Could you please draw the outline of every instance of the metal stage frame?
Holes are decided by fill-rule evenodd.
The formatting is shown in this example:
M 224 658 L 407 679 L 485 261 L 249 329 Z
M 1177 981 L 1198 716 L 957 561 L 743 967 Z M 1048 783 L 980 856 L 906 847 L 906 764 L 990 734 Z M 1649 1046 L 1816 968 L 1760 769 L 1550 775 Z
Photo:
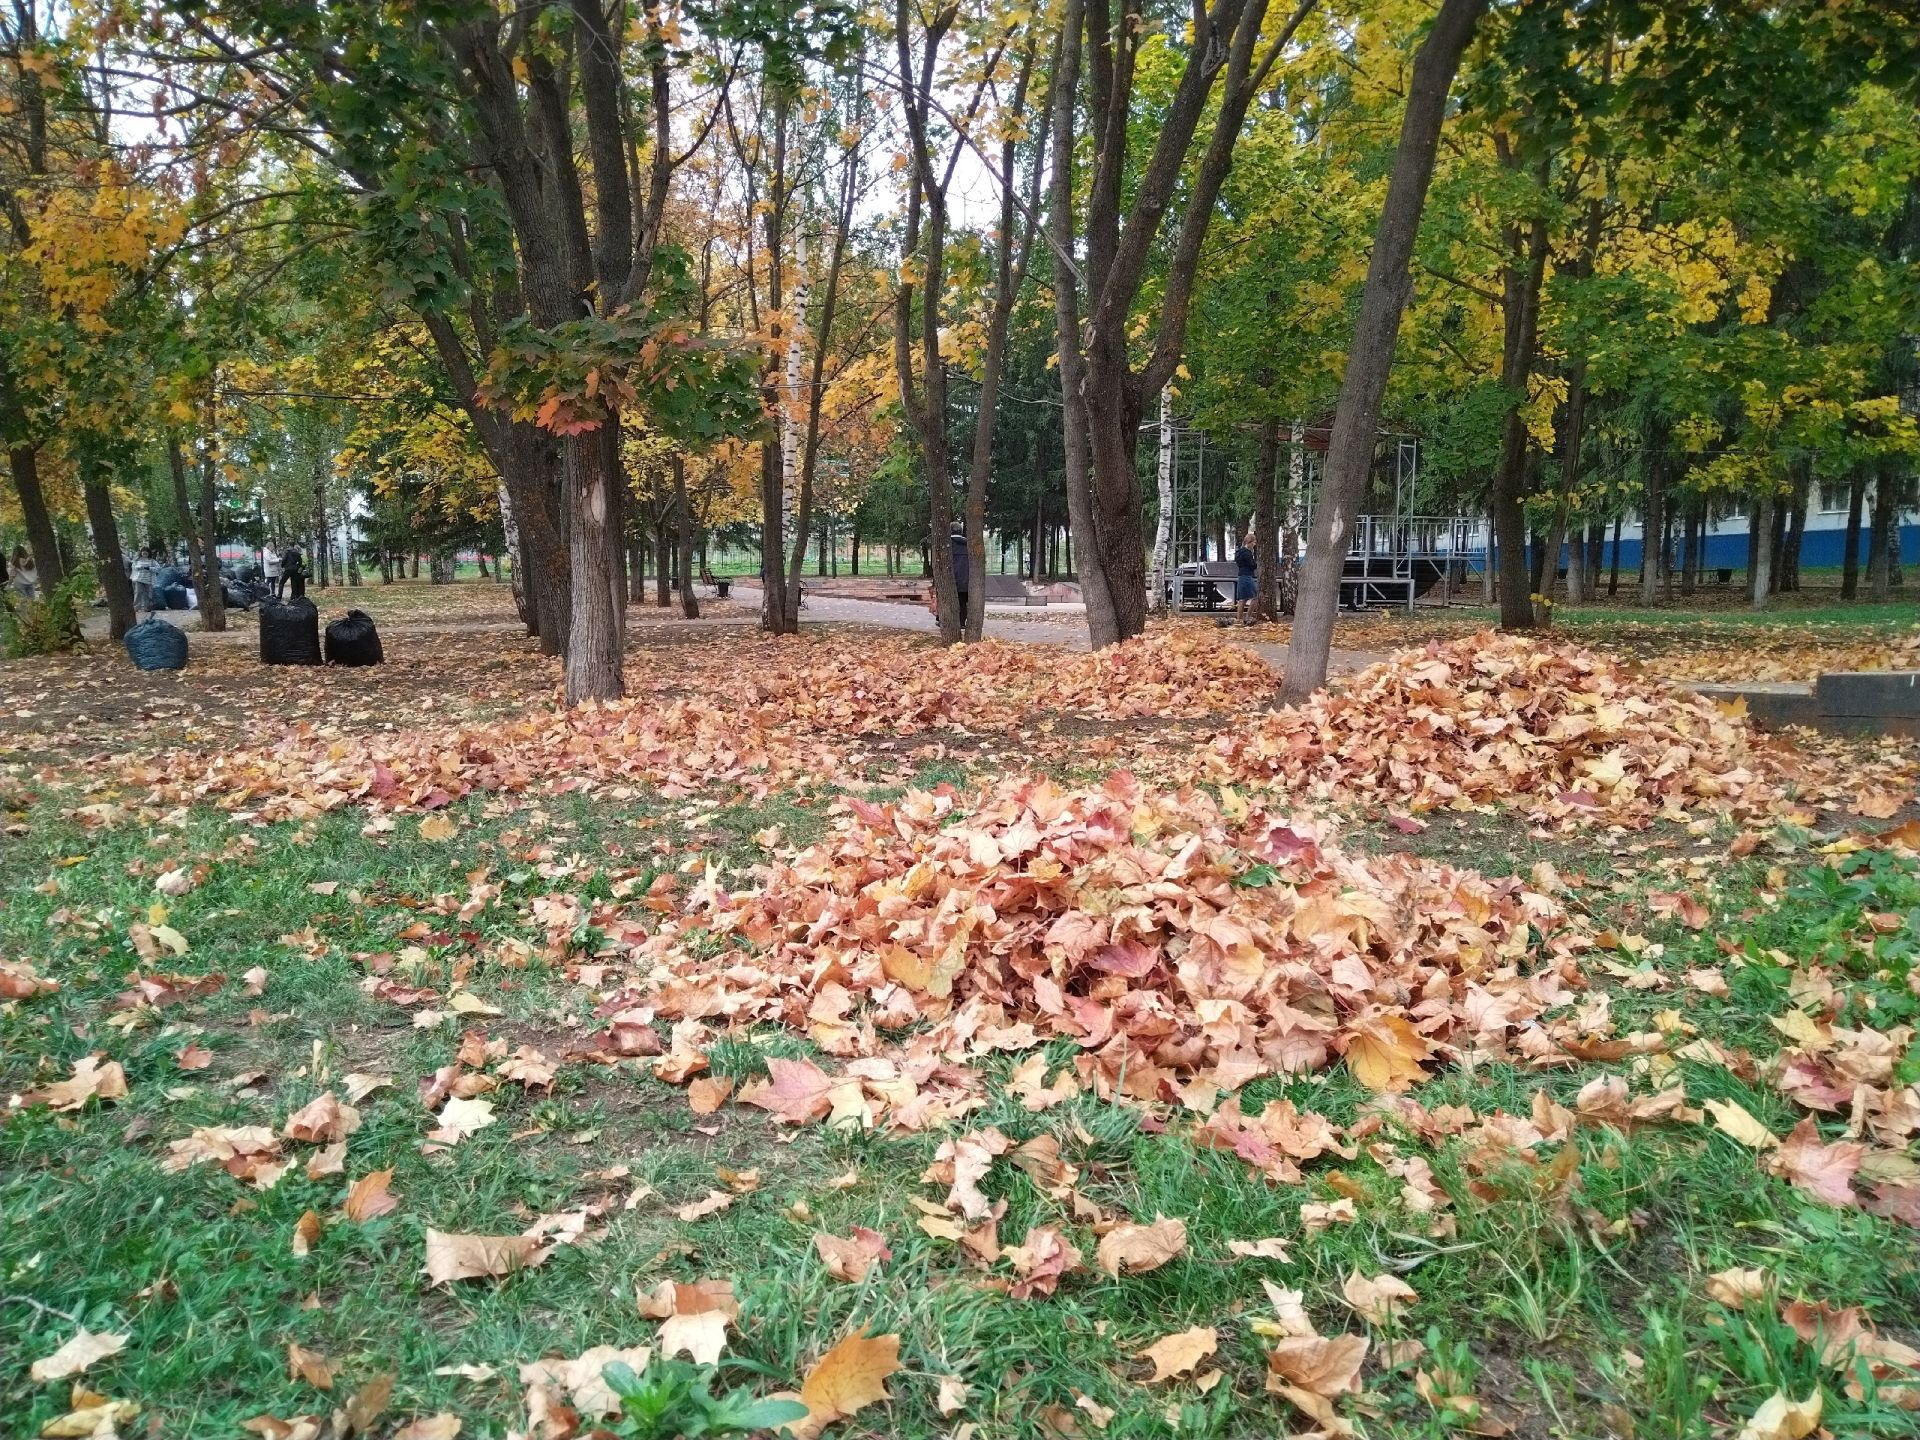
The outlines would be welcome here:
M 1418 436 L 1383 429 L 1367 509 L 1353 518 L 1340 599 L 1343 609 L 1413 608 L 1418 598 L 1439 583 L 1445 595 L 1485 569 L 1488 551 L 1485 520 L 1476 516 L 1416 514 L 1420 460 Z M 1210 462 L 1215 471 L 1226 461 L 1213 459 L 1206 433 L 1182 418 L 1172 417 L 1170 425 L 1158 425 L 1172 487 L 1166 549 L 1152 568 L 1161 579 L 1155 601 L 1182 609 L 1214 609 L 1231 602 L 1234 568 L 1229 556 L 1209 557 L 1207 500 Z M 1324 463 L 1324 440 L 1318 450 L 1308 445 L 1309 426 L 1299 421 L 1283 428 L 1290 488 L 1298 507 L 1281 520 L 1282 561 L 1298 563 L 1304 556 Z M 1390 473 L 1381 462 L 1388 442 L 1392 444 Z M 1288 535 L 1293 537 L 1293 555 L 1286 555 Z

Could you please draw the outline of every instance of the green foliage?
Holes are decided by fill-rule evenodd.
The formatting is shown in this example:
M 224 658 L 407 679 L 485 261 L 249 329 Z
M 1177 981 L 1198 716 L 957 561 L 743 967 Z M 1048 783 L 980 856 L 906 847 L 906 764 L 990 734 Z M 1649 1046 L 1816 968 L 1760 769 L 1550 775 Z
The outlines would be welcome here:
M 59 653 L 80 645 L 79 610 L 92 596 L 98 582 L 92 567 L 83 565 L 68 575 L 44 597 L 26 601 L 10 588 L 0 591 L 0 655 L 10 659 Z
M 768 1429 L 806 1417 L 807 1406 L 788 1400 L 758 1400 L 742 1391 L 730 1391 L 716 1398 L 711 1392 L 715 1368 L 654 1356 L 641 1374 L 622 1361 L 611 1362 L 602 1372 L 607 1385 L 620 1398 L 621 1412 L 612 1433 L 635 1440 L 689 1440 Z

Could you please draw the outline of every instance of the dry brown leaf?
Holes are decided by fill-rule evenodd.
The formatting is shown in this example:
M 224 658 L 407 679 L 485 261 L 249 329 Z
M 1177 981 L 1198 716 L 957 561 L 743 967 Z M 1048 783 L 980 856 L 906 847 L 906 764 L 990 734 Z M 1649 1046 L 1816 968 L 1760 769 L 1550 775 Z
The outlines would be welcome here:
M 1759 1150 L 1776 1146 L 1780 1142 L 1762 1123 L 1736 1102 L 1709 1099 L 1702 1102 L 1703 1108 L 1711 1114 L 1717 1127 L 1739 1143 L 1749 1148 Z
M 457 826 L 451 817 L 444 814 L 437 813 L 423 818 L 419 824 L 419 835 L 422 840 L 434 843 L 443 843 L 453 839 L 457 833 Z
M 1855 1140 L 1823 1144 L 1813 1118 L 1805 1115 L 1765 1163 L 1768 1169 L 1826 1204 L 1849 1208 L 1859 1205 L 1852 1183 L 1868 1153 L 1868 1146 Z
M 798 1399 L 808 1407 L 808 1416 L 790 1426 L 799 1440 L 811 1440 L 828 1426 L 871 1405 L 891 1398 L 885 1381 L 899 1370 L 899 1335 L 868 1336 L 864 1330 L 841 1341 L 824 1354 L 807 1374 Z
M 1155 1370 L 1148 1378 L 1148 1383 L 1160 1383 L 1189 1373 L 1217 1350 L 1218 1332 L 1210 1327 L 1194 1327 L 1187 1330 L 1164 1336 L 1138 1353 L 1138 1358 L 1150 1361 Z
M 1763 1403 L 1739 1433 L 1737 1440 L 1802 1440 L 1819 1428 L 1823 1405 L 1823 1393 L 1817 1386 L 1805 1400 L 1795 1401 L 1783 1391 L 1778 1391 Z
M 343 1205 L 343 1213 L 348 1220 L 361 1223 L 391 1212 L 398 1208 L 398 1199 L 388 1191 L 394 1173 L 391 1169 L 371 1171 L 357 1180 L 350 1188 Z
M 1384 1326 L 1397 1317 L 1402 1307 L 1418 1300 L 1418 1293 L 1397 1276 L 1385 1274 L 1370 1278 L 1364 1277 L 1356 1270 L 1348 1274 L 1341 1290 L 1349 1306 L 1364 1320 L 1376 1326 Z
M 393 1433 L 391 1440 L 456 1440 L 462 1429 L 462 1420 L 449 1412 L 441 1412 L 432 1416 L 416 1418 Z
M 829 1273 L 837 1279 L 851 1283 L 858 1283 L 864 1279 L 875 1263 L 892 1258 L 892 1253 L 880 1232 L 856 1225 L 847 1239 L 820 1232 L 814 1236 L 814 1244 Z
M 90 1098 L 104 1100 L 123 1098 L 128 1094 L 125 1072 L 118 1061 L 106 1060 L 96 1053 L 76 1060 L 71 1077 L 26 1095 L 27 1103 L 46 1103 L 53 1111 L 68 1112 L 80 1110 Z
M 426 1256 L 425 1271 L 434 1286 L 464 1279 L 502 1277 L 540 1263 L 545 1258 L 536 1239 L 524 1236 L 503 1236 L 445 1233 L 429 1227 L 426 1233 Z
M 287 1361 L 289 1378 L 303 1381 L 310 1386 L 325 1391 L 332 1390 L 338 1369 L 337 1365 L 319 1352 L 307 1349 L 291 1341 L 287 1346 Z
M 950 1418 L 966 1407 L 971 1388 L 956 1376 L 940 1376 L 935 1408 L 943 1417 Z
M 291 1254 L 297 1259 L 306 1256 L 321 1237 L 322 1225 L 318 1213 L 310 1209 L 305 1211 L 296 1223 L 290 1243 Z
M 1228 1252 L 1236 1258 L 1254 1258 L 1287 1261 L 1290 1257 L 1285 1241 L 1277 1236 L 1254 1241 L 1228 1240 Z
M 717 1113 L 734 1089 L 734 1080 L 730 1077 L 700 1077 L 691 1081 L 687 1087 L 690 1107 L 694 1114 L 707 1115 Z
M 1706 1293 L 1713 1301 L 1733 1309 L 1741 1308 L 1751 1301 L 1765 1298 L 1768 1288 L 1767 1272 L 1751 1268 L 1731 1268 L 1714 1273 L 1707 1278 Z
M 1359 1373 L 1369 1346 L 1367 1337 L 1352 1335 L 1325 1337 L 1309 1335 L 1288 1337 L 1279 1341 L 1268 1353 L 1270 1389 L 1275 1379 L 1314 1395 L 1329 1399 L 1348 1392 L 1357 1393 L 1359 1389 Z
M 717 1189 L 710 1189 L 704 1198 L 676 1208 L 675 1213 L 681 1221 L 690 1223 L 725 1210 L 733 1204 L 735 1197 L 731 1192 Z
M 1125 1224 L 1119 1225 L 1102 1237 L 1096 1249 L 1096 1265 L 1110 1275 L 1118 1279 L 1123 1270 L 1137 1274 L 1154 1270 L 1183 1253 L 1187 1244 L 1187 1228 L 1183 1220 L 1157 1217 L 1151 1225 Z
M 620 1409 L 619 1397 L 605 1384 L 604 1370 L 612 1361 L 624 1362 L 637 1373 L 646 1370 L 652 1355 L 651 1347 L 594 1346 L 573 1359 L 552 1358 L 520 1364 L 519 1379 L 528 1390 L 529 1409 L 550 1405 L 549 1391 L 557 1391 L 561 1400 L 581 1416 L 597 1419 L 615 1415 Z
M 124 1351 L 131 1335 L 92 1332 L 81 1326 L 75 1334 L 51 1354 L 33 1362 L 30 1368 L 30 1379 L 36 1383 L 66 1379 L 84 1372 L 96 1363 Z

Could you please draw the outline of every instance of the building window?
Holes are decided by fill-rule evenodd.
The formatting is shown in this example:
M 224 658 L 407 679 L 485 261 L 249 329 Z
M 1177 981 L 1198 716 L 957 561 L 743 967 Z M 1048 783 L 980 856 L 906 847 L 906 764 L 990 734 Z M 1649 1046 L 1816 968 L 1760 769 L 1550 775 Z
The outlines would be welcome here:
M 1848 480 L 1823 480 L 1818 484 L 1818 506 L 1820 514 L 1841 514 L 1848 510 L 1851 486 Z

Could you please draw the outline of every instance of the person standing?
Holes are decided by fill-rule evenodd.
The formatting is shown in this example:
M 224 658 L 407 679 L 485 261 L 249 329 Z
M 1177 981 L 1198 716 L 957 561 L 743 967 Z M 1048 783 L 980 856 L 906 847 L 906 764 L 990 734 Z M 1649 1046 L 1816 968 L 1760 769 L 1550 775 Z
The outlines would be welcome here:
M 306 585 L 306 569 L 304 556 L 297 544 L 287 546 L 282 556 L 282 567 L 286 584 L 292 598 L 304 597 Z
M 1251 536 L 1243 535 L 1234 555 L 1236 567 L 1235 592 L 1235 607 L 1243 626 L 1251 626 L 1254 622 L 1254 608 L 1258 593 L 1256 555 L 1250 544 Z
M 153 590 L 159 567 L 151 546 L 142 546 L 130 568 L 133 591 L 133 603 L 135 611 L 151 611 L 153 607 Z
M 275 600 L 282 598 L 284 581 L 281 553 L 271 546 L 266 546 L 262 553 L 262 576 Z
M 954 521 L 950 530 L 950 541 L 960 623 L 964 628 L 969 612 L 970 562 L 964 522 Z
M 12 558 L 12 573 L 10 584 L 22 601 L 31 601 L 37 599 L 37 569 L 32 555 L 23 546 L 16 544 Z

